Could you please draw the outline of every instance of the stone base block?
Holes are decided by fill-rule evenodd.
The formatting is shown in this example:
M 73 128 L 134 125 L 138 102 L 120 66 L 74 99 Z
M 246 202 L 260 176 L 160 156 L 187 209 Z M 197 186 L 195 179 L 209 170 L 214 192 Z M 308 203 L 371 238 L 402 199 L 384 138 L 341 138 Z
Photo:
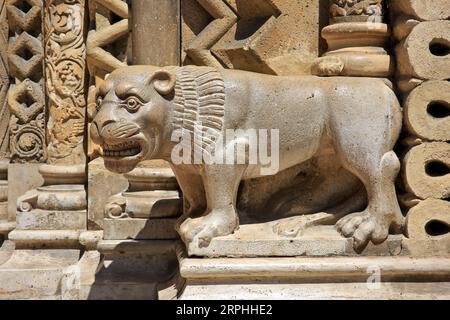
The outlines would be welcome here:
M 189 256 L 224 257 L 254 257 L 287 256 L 354 256 L 358 255 L 353 248 L 353 240 L 350 238 L 344 238 L 331 226 L 317 226 L 306 229 L 301 236 L 293 237 L 283 237 L 273 232 L 274 222 L 261 224 L 243 225 L 234 234 L 227 236 L 214 238 L 208 247 L 200 248 L 190 245 L 188 249 Z M 361 253 L 362 255 L 385 256 L 400 255 L 402 248 L 402 240 L 403 236 L 390 236 L 388 240 L 380 245 L 369 244 L 365 250 Z
M 78 261 L 80 254 L 80 250 L 16 250 L 6 262 L 0 265 L 0 299 L 61 299 L 61 281 L 65 269 Z
M 123 219 L 104 219 L 103 225 L 104 229 L 104 239 L 107 240 L 134 239 L 175 239 L 179 238 L 175 230 L 175 224 L 178 219 L 167 219 L 163 218 L 159 219 L 147 219 L 125 218 Z
M 71 211 L 48 211 L 39 209 L 35 209 L 29 212 L 17 212 L 16 216 L 17 228 L 27 230 L 86 230 L 86 217 L 87 213 L 85 210 Z
M 175 298 L 178 293 L 177 287 L 171 291 L 171 287 L 178 286 L 180 291 L 182 287 L 177 284 L 178 264 L 175 252 L 177 241 L 116 240 L 99 241 L 98 250 L 105 258 L 99 262 L 98 268 L 92 268 L 92 264 L 80 264 L 80 273 L 85 275 L 84 269 L 90 269 L 91 276 L 85 277 L 85 281 L 80 281 L 78 299 L 131 299 L 140 300 L 157 299 L 162 296 L 169 299 Z
M 56 249 L 63 248 L 76 248 L 80 247 L 79 240 L 80 235 L 81 231 L 69 230 L 16 230 L 11 231 L 8 236 L 10 240 L 14 241 L 16 247 L 21 248 L 27 249 L 46 248 L 52 248 Z
M 13 253 L 15 247 L 13 242 L 6 240 L 2 244 L 0 240 L 0 265 L 1 265 L 7 261 L 9 260 Z

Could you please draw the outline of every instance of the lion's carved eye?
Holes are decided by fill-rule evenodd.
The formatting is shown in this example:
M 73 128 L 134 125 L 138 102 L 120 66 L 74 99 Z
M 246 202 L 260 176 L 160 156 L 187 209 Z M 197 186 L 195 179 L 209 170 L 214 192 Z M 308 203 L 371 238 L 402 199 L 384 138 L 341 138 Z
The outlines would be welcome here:
M 103 101 L 103 97 L 102 96 L 98 96 L 96 100 L 96 105 L 97 109 L 100 108 L 101 105 Z
M 130 96 L 132 97 L 128 97 L 124 102 L 123 105 L 128 111 L 133 113 L 134 112 L 138 111 L 138 110 L 142 105 L 143 103 L 137 97 L 133 96 Z

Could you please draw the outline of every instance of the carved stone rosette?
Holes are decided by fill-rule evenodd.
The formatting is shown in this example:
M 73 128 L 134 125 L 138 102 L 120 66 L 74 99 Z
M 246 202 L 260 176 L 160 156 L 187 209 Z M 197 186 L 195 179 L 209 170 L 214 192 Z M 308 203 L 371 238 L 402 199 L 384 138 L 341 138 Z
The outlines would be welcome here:
M 42 0 L 7 0 L 8 19 L 10 30 L 8 57 L 10 76 L 14 79 L 8 94 L 8 102 L 11 113 L 10 124 L 10 149 L 12 162 L 42 162 L 46 161 L 45 138 L 45 98 L 43 88 L 44 83 L 43 74 L 43 52 L 41 23 L 42 19 Z
M 85 92 L 85 59 L 86 53 L 84 37 L 84 22 L 85 0 L 46 0 L 44 17 L 46 90 L 48 99 L 47 145 L 48 163 L 59 164 L 78 164 L 85 163 L 85 155 L 83 142 L 84 138 L 86 109 Z

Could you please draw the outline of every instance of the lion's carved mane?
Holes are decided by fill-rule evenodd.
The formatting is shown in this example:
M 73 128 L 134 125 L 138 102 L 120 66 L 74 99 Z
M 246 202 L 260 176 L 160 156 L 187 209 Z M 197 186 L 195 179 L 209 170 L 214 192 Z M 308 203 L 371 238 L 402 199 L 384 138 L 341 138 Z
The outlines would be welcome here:
M 197 145 L 201 151 L 207 152 L 215 150 L 216 139 L 221 133 L 224 125 L 225 99 L 225 91 L 223 77 L 217 70 L 209 67 L 195 67 L 188 66 L 175 69 L 176 79 L 174 105 L 174 109 L 172 123 L 174 130 L 180 130 L 184 134 L 190 134 L 193 143 Z M 202 139 L 193 139 L 194 133 L 198 134 L 202 133 Z

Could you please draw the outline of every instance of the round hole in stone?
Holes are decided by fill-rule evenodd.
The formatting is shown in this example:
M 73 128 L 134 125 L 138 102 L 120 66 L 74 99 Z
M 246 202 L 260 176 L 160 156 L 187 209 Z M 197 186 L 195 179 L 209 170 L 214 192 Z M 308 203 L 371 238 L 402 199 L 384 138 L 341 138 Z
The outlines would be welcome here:
M 436 56 L 446 56 L 450 54 L 450 43 L 448 40 L 442 39 L 433 39 L 430 43 L 429 45 L 429 49 L 432 54 Z
M 440 161 L 432 161 L 428 163 L 427 163 L 425 167 L 426 174 L 432 177 L 440 177 L 446 175 L 450 173 L 450 169 L 448 165 Z
M 444 118 L 450 116 L 450 103 L 449 103 L 445 101 L 433 101 L 428 104 L 427 111 L 432 117 L 437 118 Z
M 450 226 L 447 224 L 441 221 L 437 220 L 430 220 L 425 226 L 425 230 L 428 235 L 433 236 L 439 236 L 444 235 L 450 232 Z

